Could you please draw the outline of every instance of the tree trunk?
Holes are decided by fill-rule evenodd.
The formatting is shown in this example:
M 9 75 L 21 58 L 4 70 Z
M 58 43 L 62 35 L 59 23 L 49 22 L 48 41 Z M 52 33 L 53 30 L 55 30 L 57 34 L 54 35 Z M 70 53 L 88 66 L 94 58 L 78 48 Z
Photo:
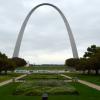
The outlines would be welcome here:
M 88 70 L 88 74 L 90 74 L 90 70 Z
M 96 69 L 95 71 L 97 76 L 99 74 L 99 70 Z
M 5 75 L 7 75 L 7 70 L 5 70 Z
M 83 74 L 85 74 L 85 70 L 83 70 Z

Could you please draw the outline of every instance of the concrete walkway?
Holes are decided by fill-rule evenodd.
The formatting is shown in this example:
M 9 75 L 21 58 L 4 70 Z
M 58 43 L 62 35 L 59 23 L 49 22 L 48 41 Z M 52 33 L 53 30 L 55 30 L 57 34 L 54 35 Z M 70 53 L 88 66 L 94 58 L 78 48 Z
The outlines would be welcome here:
M 9 79 L 11 80 L 7 80 L 5 81 L 0 83 L 0 86 L 6 85 L 7 84 L 13 82 L 13 79 Z M 26 74 L 25 74 L 23 75 L 22 75 L 18 77 L 15 78 L 15 81 L 26 76 Z
M 95 89 L 100 91 L 100 86 L 97 85 L 90 82 L 85 81 L 81 80 L 78 80 L 79 83 L 83 84 Z M 66 75 L 62 74 L 60 75 L 69 79 L 73 79 L 72 78 Z

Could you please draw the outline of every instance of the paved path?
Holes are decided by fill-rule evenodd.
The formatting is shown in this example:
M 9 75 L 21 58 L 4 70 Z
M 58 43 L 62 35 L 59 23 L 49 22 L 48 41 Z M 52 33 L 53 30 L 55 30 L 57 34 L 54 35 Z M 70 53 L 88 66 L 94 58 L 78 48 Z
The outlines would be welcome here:
M 0 86 L 2 86 L 12 82 L 14 80 L 12 79 L 8 80 L 5 81 L 0 83 Z M 15 80 L 17 80 L 26 76 L 26 74 L 22 75 L 18 77 L 15 78 Z
M 81 80 L 78 80 L 79 83 L 83 84 L 95 89 L 100 91 L 100 86 L 97 85 L 90 82 L 85 81 Z M 60 75 L 69 79 L 73 79 L 72 78 L 66 75 L 62 74 Z

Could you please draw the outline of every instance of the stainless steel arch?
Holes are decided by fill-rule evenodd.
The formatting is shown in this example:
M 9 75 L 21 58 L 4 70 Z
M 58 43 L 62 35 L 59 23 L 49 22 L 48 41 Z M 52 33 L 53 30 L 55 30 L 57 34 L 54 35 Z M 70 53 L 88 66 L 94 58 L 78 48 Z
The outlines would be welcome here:
M 35 10 L 41 6 L 47 5 L 52 7 L 56 9 L 58 11 L 62 18 L 64 22 L 68 32 L 69 37 L 72 50 L 73 56 L 74 58 L 78 58 L 78 54 L 75 42 L 71 29 L 69 24 L 66 18 L 62 12 L 59 8 L 52 4 L 47 3 L 44 3 L 40 4 L 35 7 L 29 12 L 24 21 L 20 30 L 16 43 L 14 50 L 13 57 L 18 57 L 21 43 L 25 28 L 30 17 Z

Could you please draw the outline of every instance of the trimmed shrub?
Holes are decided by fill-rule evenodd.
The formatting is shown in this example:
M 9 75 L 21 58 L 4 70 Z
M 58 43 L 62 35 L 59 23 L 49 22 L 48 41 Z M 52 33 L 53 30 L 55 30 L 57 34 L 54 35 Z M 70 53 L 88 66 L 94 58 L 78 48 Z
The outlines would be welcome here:
M 64 94 L 62 95 L 67 94 L 78 94 L 77 90 L 72 86 L 65 82 L 61 80 L 39 80 L 37 81 L 36 81 L 32 82 L 34 81 L 25 82 L 19 85 L 13 93 L 15 95 L 26 95 L 30 96 L 37 95 L 42 95 L 43 93 L 47 93 L 51 95 L 55 95 Z

